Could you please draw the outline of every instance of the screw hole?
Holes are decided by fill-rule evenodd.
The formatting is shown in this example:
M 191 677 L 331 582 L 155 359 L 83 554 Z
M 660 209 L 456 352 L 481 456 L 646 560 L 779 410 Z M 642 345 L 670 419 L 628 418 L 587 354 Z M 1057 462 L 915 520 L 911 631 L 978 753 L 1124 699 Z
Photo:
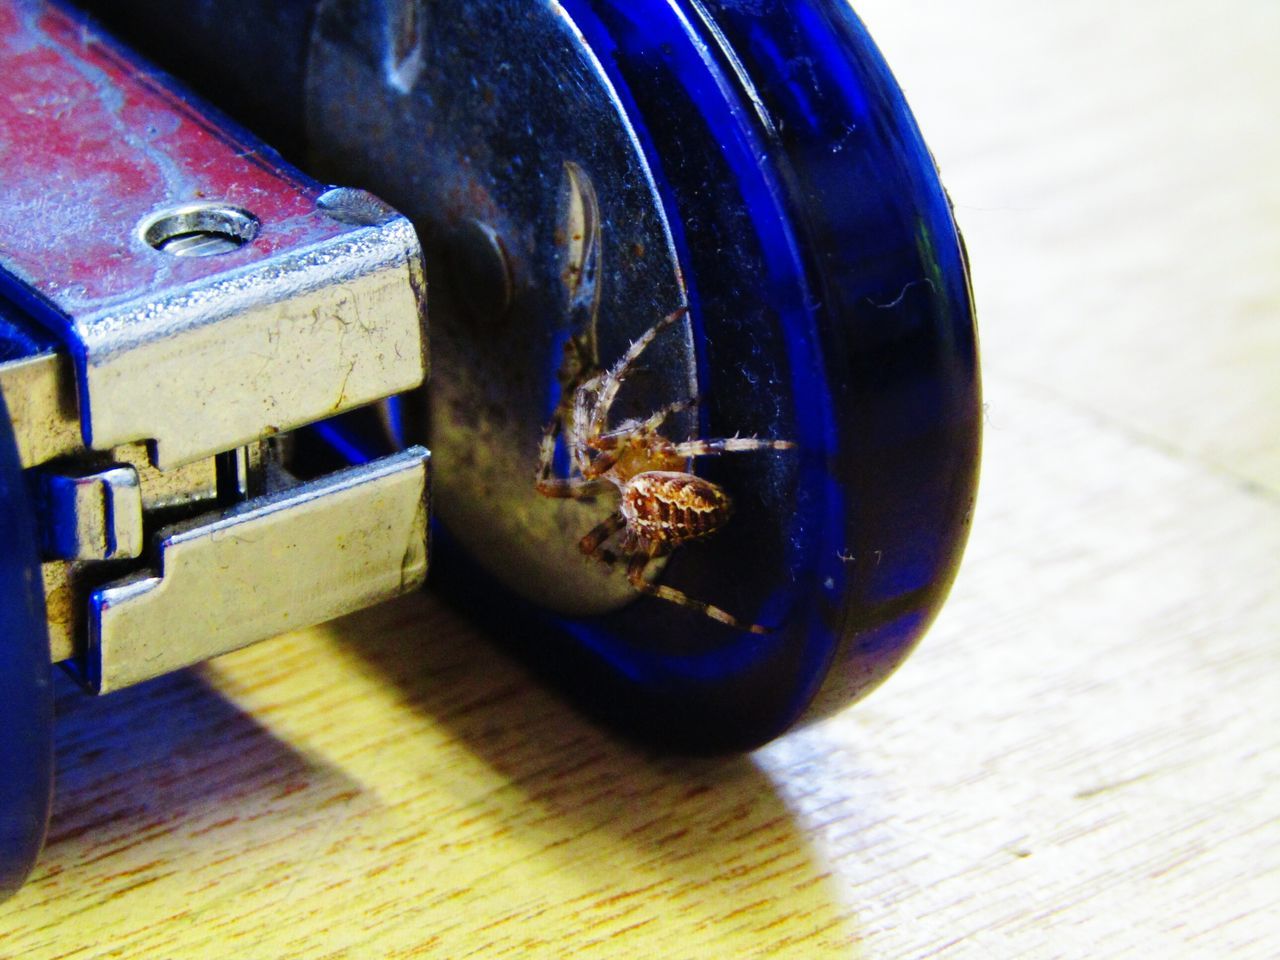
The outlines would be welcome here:
M 151 247 L 167 254 L 182 257 L 199 257 L 219 255 L 235 251 L 254 239 L 260 226 L 258 219 L 249 211 L 223 204 L 196 204 L 168 210 L 152 216 L 140 225 L 141 238 Z

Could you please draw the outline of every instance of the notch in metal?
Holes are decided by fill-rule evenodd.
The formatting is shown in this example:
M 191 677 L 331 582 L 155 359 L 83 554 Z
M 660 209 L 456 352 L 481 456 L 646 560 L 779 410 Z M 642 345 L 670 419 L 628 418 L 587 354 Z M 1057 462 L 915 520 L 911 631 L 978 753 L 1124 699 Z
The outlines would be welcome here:
M 87 681 L 96 692 L 107 693 L 288 631 L 310 626 L 412 591 L 422 584 L 427 572 L 428 450 L 415 448 L 254 499 L 216 515 L 173 526 L 156 535 L 155 566 L 92 592 L 89 605 Z

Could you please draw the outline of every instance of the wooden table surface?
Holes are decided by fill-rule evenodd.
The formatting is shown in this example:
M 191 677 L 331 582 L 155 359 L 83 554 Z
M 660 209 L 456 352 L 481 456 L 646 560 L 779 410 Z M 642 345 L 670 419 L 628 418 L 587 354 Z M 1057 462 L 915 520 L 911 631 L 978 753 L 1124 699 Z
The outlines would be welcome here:
M 650 755 L 618 743 L 533 684 L 466 621 L 428 595 L 286 637 L 98 702 L 59 687 L 59 788 L 49 845 L 33 882 L 0 909 L 1 957 L 858 957 L 1280 957 L 1280 146 L 1280 5 L 1269 0 L 1102 2 L 1098 0 L 860 0 L 858 8 L 901 78 L 944 171 L 971 248 L 984 342 L 988 433 L 980 506 L 965 567 L 943 616 L 911 661 L 867 702 L 745 757 L 695 762 Z

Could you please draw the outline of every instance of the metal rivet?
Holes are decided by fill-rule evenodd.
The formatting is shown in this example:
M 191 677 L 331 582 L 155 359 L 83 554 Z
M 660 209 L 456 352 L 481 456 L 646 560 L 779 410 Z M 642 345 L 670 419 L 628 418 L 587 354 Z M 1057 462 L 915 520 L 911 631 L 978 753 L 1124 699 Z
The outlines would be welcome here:
M 200 257 L 218 255 L 232 252 L 252 241 L 257 234 L 260 226 L 258 219 L 249 211 L 228 205 L 212 203 L 200 203 L 181 206 L 154 214 L 142 223 L 139 228 L 143 240 L 154 249 L 178 257 Z

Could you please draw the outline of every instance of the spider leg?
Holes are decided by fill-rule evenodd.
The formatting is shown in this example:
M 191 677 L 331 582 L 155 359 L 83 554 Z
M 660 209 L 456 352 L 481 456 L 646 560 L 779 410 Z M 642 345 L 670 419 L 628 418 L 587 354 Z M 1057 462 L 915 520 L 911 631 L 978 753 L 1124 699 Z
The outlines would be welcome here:
M 734 628 L 762 635 L 770 632 L 769 628 L 756 624 L 746 625 L 726 611 L 709 603 L 695 599 L 674 588 L 649 582 L 645 576 L 645 570 L 653 558 L 646 554 L 632 556 L 628 564 L 628 580 L 637 591 L 683 606 L 699 611 L 712 619 Z
M 593 421 L 596 400 L 604 373 L 598 373 L 582 383 L 574 392 L 570 411 L 569 428 L 566 438 L 569 448 L 570 458 L 575 468 L 581 473 L 585 473 L 588 462 L 587 452 L 584 440 L 591 435 L 591 425 Z
M 661 407 L 647 418 L 627 420 L 615 429 L 591 441 L 590 445 L 593 449 L 602 450 L 614 449 L 623 441 L 637 434 L 655 434 L 669 417 L 697 406 L 702 399 L 697 396 Z
M 630 346 L 627 352 L 601 377 L 601 387 L 592 411 L 590 435 L 603 433 L 609 411 L 623 380 L 632 365 L 653 341 L 664 329 L 683 317 L 688 311 L 688 307 L 682 307 L 667 315 L 656 323 Z
M 583 478 L 579 460 L 585 459 L 580 445 L 574 443 L 571 436 L 565 435 L 574 462 L 571 470 L 576 468 L 579 475 L 566 478 L 553 477 L 556 438 L 563 430 L 564 414 L 563 405 L 558 408 L 544 429 L 540 447 L 538 466 L 535 477 L 535 486 L 539 493 L 550 498 L 561 499 L 592 499 L 604 492 L 610 485 L 607 481 Z
M 673 444 L 674 453 L 682 457 L 697 457 L 717 455 L 728 453 L 768 450 L 784 450 L 796 448 L 793 441 L 761 439 L 753 437 L 736 437 L 732 438 L 696 440 Z
M 570 335 L 563 345 L 564 354 L 558 374 L 560 398 L 550 421 L 544 429 L 540 450 L 539 464 L 536 476 L 540 482 L 549 478 L 552 472 L 557 436 L 564 435 L 572 467 L 580 472 L 586 459 L 581 444 L 575 441 L 584 435 L 581 425 L 588 422 L 591 409 L 591 399 L 598 390 L 601 374 L 594 357 L 594 330 L 588 332 Z
M 602 559 L 607 563 L 612 563 L 616 557 L 602 550 L 603 545 L 611 537 L 625 526 L 626 521 L 621 511 L 617 510 L 587 533 L 579 542 L 579 547 L 582 553 L 591 557 Z
M 557 376 L 561 389 L 561 407 L 569 405 L 575 392 L 580 385 L 599 373 L 599 368 L 594 365 L 581 335 L 572 335 L 565 341 L 563 358 Z
M 550 480 L 554 465 L 554 458 L 557 435 L 562 431 L 563 423 L 563 410 L 559 406 L 544 429 L 540 444 L 538 467 L 535 476 L 535 480 L 540 490 L 544 483 Z
M 701 402 L 701 397 L 696 395 L 683 400 L 672 403 L 658 409 L 644 422 L 643 427 L 648 433 L 658 430 L 671 416 L 696 408 Z

